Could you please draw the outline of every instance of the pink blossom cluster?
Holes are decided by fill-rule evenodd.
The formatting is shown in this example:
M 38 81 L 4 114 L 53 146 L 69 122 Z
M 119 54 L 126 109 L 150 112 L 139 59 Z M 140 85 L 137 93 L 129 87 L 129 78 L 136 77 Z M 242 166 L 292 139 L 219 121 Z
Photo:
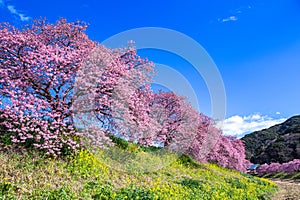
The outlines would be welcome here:
M 85 130 L 85 135 L 89 137 L 88 146 L 91 142 L 99 147 L 103 147 L 110 144 L 108 137 L 112 134 L 124 137 L 131 141 L 134 141 L 143 145 L 150 145 L 153 135 L 155 126 L 152 125 L 153 120 L 150 115 L 150 104 L 152 97 L 152 91 L 149 84 L 154 73 L 153 64 L 146 59 L 142 59 L 136 54 L 136 50 L 130 47 L 125 49 L 109 49 L 101 45 L 97 45 L 89 54 L 82 64 L 80 69 L 77 74 L 76 81 L 74 85 L 74 96 L 72 106 L 73 117 L 77 119 L 77 125 Z
M 65 151 L 74 150 L 79 148 L 78 138 L 81 134 L 77 132 L 72 125 L 72 120 L 70 111 L 73 79 L 83 59 L 95 45 L 94 42 L 90 41 L 84 32 L 85 28 L 85 24 L 75 23 L 68 23 L 63 19 L 54 24 L 48 24 L 43 20 L 37 20 L 32 25 L 20 30 L 7 24 L 1 24 L 0 29 L 0 96 L 1 102 L 0 118 L 4 119 L 1 125 L 6 127 L 5 132 L 0 134 L 10 134 L 12 142 L 17 143 L 23 143 L 45 151 L 48 155 L 58 155 Z
M 286 163 L 281 163 L 283 164 L 278 163 L 264 164 L 260 166 L 257 170 L 257 172 L 259 175 L 270 174 L 275 174 L 280 172 L 284 172 L 290 174 L 297 173 L 295 172 L 300 172 L 300 159 L 295 159 L 291 161 Z
M 210 162 L 215 162 L 224 167 L 226 167 L 237 170 L 238 171 L 245 172 L 250 163 L 247 159 L 246 161 L 245 152 L 245 147 L 243 141 L 234 137 L 226 136 L 221 136 L 218 141 L 217 143 L 212 150 L 208 155 L 206 159 Z
M 215 162 L 222 166 L 245 172 L 250 163 L 245 156 L 245 147 L 243 141 L 236 138 L 235 137 L 223 136 L 221 131 L 212 119 L 204 115 L 199 113 L 188 103 L 184 97 L 181 97 L 172 92 L 161 92 L 154 95 L 152 106 L 156 107 L 154 114 L 159 116 L 155 116 L 159 123 L 155 126 L 160 128 L 156 135 L 156 139 L 164 144 L 164 147 L 171 149 L 175 148 L 191 156 L 200 162 Z

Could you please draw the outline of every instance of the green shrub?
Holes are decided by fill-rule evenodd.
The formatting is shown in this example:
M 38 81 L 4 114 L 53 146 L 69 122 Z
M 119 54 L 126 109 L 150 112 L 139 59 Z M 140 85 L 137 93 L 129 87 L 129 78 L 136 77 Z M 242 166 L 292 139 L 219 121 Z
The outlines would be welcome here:
M 11 190 L 13 186 L 12 186 L 11 182 L 10 182 L 6 180 L 2 180 L 4 181 L 0 182 L 0 196 L 2 196 L 7 195 L 10 190 Z
M 196 188 L 201 189 L 202 182 L 203 181 L 194 179 L 186 178 L 186 177 L 180 182 L 179 182 L 180 184 L 189 188 Z
M 203 167 L 191 157 L 185 154 L 183 154 L 178 158 L 178 162 L 182 164 L 187 167 L 191 167 L 200 168 Z
M 141 188 L 142 187 L 136 187 L 132 185 L 129 185 L 131 186 L 125 188 L 121 188 L 115 195 L 115 200 L 121 200 L 125 199 L 136 200 L 136 199 L 143 200 L 152 200 L 154 199 L 154 195 L 150 190 Z

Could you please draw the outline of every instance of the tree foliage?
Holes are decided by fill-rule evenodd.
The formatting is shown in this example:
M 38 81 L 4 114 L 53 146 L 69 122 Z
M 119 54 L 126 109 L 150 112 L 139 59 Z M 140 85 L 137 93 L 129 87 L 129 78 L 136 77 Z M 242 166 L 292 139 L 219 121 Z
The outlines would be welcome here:
M 295 159 L 286 163 L 281 163 L 283 164 L 278 163 L 264 164 L 259 167 L 257 171 L 259 175 L 272 174 L 281 173 L 279 172 L 284 172 L 290 174 L 297 173 L 295 172 L 300 172 L 300 159 Z
M 77 23 L 68 23 L 63 19 L 54 24 L 48 24 L 43 20 L 37 20 L 32 25 L 20 30 L 7 24 L 2 24 L 0 28 L 0 79 L 1 113 L 0 118 L 6 119 L 0 124 L 6 127 L 5 132 L 11 135 L 12 142 L 17 143 L 30 143 L 35 147 L 46 151 L 46 153 L 54 155 L 60 154 L 63 149 L 75 149 L 79 147 L 75 137 L 80 136 L 73 127 L 70 110 L 72 93 L 71 93 L 76 73 L 83 59 L 95 45 L 87 36 L 84 32 L 86 28 L 85 24 Z
M 238 171 L 245 171 L 248 166 L 249 168 L 250 162 L 251 161 L 246 160 L 245 155 L 245 149 L 244 145 L 242 141 L 234 137 L 226 136 L 220 136 L 220 137 L 217 143 L 210 153 L 208 154 L 207 159 L 207 160 L 211 162 L 215 162 L 224 167 L 226 167 L 234 169 Z
M 152 120 L 149 114 L 152 95 L 149 84 L 151 80 L 153 71 L 153 64 L 146 59 L 143 59 L 138 56 L 135 49 L 131 47 L 123 49 L 109 49 L 101 45 L 97 45 L 94 49 L 84 61 L 81 68 L 78 73 L 76 78 L 74 94 L 74 98 L 72 110 L 79 126 L 85 130 L 85 134 L 89 137 L 89 143 L 94 146 L 102 146 L 109 143 L 107 139 L 110 134 L 116 134 L 132 141 L 145 145 L 150 145 L 149 142 L 153 136 L 153 127 L 151 123 Z M 104 139 L 107 142 L 103 143 Z

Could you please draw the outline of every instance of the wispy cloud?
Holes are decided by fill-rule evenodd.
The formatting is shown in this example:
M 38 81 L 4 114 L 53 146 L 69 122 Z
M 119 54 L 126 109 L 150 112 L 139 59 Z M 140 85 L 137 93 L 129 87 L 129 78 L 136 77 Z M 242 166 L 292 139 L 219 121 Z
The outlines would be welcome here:
M 243 5 L 245 6 L 241 6 L 237 8 L 233 9 L 230 10 L 230 13 L 234 15 L 234 14 L 238 14 L 246 12 L 251 9 L 252 9 L 252 6 L 250 5 Z
M 30 20 L 30 17 L 29 16 L 25 16 L 25 14 L 21 13 L 17 10 L 16 10 L 14 6 L 10 5 L 8 5 L 7 8 L 10 12 L 11 13 L 15 15 L 19 16 L 20 20 L 22 21 L 26 21 Z
M 228 13 L 227 17 L 222 17 L 218 18 L 218 22 L 224 23 L 227 22 L 235 21 L 239 20 L 239 17 L 246 12 L 251 9 L 252 9 L 252 6 L 250 5 L 243 5 L 245 6 L 241 6 L 237 8 L 231 9 L 228 11 Z
M 15 6 L 6 4 L 6 2 L 4 0 L 0 0 L 0 7 L 6 7 L 10 13 L 17 17 L 22 21 L 27 21 L 31 19 L 31 17 L 27 16 L 23 13 L 16 9 Z
M 245 136 L 243 135 L 259 130 L 271 127 L 272 126 L 281 123 L 287 119 L 285 118 L 279 118 L 275 119 L 271 117 L 267 116 L 263 116 L 258 114 L 253 114 L 255 115 L 245 116 L 240 116 L 236 115 L 224 120 L 222 128 L 224 136 L 225 135 L 229 135 L 239 137 Z
M 237 21 L 238 20 L 237 16 L 231 15 L 233 16 L 226 17 L 228 18 L 222 18 L 224 19 L 219 18 L 218 21 L 225 22 L 233 21 Z

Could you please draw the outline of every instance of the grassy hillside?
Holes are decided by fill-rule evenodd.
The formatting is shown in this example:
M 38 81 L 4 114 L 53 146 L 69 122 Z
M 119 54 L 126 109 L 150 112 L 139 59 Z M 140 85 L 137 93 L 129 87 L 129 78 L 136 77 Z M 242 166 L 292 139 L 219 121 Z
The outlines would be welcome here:
M 211 164 L 199 164 L 186 156 L 182 156 L 169 163 L 166 167 L 150 172 L 143 173 L 133 172 L 127 173 L 110 168 L 100 156 L 96 156 L 84 150 L 75 155 L 67 157 L 63 160 L 59 159 L 46 158 L 35 154 L 21 151 L 17 153 L 11 150 L 1 150 L 0 155 L 0 199 L 91 199 L 223 199 L 267 199 L 270 194 L 275 192 L 277 187 L 270 181 L 243 174 Z M 144 151 L 136 153 L 152 164 L 155 160 L 148 149 L 148 153 Z M 103 155 L 103 151 L 98 153 Z

